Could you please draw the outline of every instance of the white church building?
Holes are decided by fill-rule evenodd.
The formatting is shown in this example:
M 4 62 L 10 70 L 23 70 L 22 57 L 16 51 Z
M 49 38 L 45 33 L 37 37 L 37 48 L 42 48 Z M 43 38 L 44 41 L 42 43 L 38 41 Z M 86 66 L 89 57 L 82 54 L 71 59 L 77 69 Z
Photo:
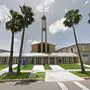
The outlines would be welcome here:
M 66 64 L 71 63 L 77 63 L 79 62 L 77 54 L 70 52 L 72 53 L 67 53 L 63 52 L 65 53 L 54 52 L 55 50 L 55 46 L 57 45 L 52 44 L 47 42 L 47 34 L 46 17 L 44 14 L 41 19 L 42 23 L 41 21 L 42 25 L 41 34 L 41 42 L 37 42 L 32 44 L 31 47 L 32 49 L 30 53 L 23 53 L 22 56 L 22 61 L 23 59 L 27 60 L 27 63 L 34 64 L 43 64 L 41 65 L 46 64 L 55 64 L 68 63 Z M 0 64 L 8 64 L 9 60 L 10 54 L 9 52 L 4 53 L 6 52 L 2 53 L 0 53 Z M 14 53 L 13 58 L 13 63 L 18 63 L 18 58 L 19 54 L 18 53 Z

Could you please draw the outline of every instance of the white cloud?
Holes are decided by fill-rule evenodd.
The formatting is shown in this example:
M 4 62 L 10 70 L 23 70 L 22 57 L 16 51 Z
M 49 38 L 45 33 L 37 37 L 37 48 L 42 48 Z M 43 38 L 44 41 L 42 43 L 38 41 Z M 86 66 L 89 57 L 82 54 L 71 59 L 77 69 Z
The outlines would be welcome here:
M 72 3 L 76 3 L 76 0 L 73 0 Z
M 0 21 L 4 20 L 4 21 L 8 22 L 7 21 L 11 20 L 12 16 L 11 18 L 11 15 L 9 11 L 9 7 L 8 9 L 5 5 L 0 5 Z
M 85 5 L 86 5 L 90 2 L 87 0 L 86 0 L 84 4 Z
M 55 3 L 55 0 L 43 0 L 43 2 L 36 6 L 36 9 L 40 12 L 42 12 L 44 7 L 45 10 L 44 11 L 47 12 L 49 11 L 51 5 Z
M 33 40 L 28 40 L 27 43 L 31 43 L 32 41 Z
M 15 42 L 19 41 L 19 40 L 15 38 L 14 40 Z
M 60 19 L 62 20 L 58 20 L 54 23 L 49 26 L 49 31 L 51 34 L 55 34 L 61 31 L 67 31 L 68 29 L 68 27 L 65 27 L 63 23 L 65 20 L 65 18 Z
M 65 11 L 66 14 L 68 10 L 67 9 L 63 10 Z
M 40 43 L 40 41 L 34 40 L 28 40 L 27 43 L 32 44 L 30 45 Z
M 54 0 L 44 0 L 43 5 L 48 5 L 46 6 L 51 5 L 56 1 Z

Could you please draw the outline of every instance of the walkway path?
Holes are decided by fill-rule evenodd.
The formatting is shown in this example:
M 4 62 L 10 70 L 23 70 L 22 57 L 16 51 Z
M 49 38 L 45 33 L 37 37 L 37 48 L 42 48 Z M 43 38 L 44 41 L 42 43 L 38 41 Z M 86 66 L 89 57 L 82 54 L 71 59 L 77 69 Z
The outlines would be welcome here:
M 44 66 L 42 65 L 34 65 L 33 70 L 31 71 L 36 72 L 45 72 Z
M 8 72 L 9 68 L 9 67 L 6 68 L 0 71 L 0 75 L 1 75 Z M 13 68 L 17 67 L 17 64 L 15 64 L 11 67 Z
M 90 66 L 90 65 L 83 64 L 84 66 L 89 68 Z M 80 64 L 81 63 L 77 64 L 80 65 Z
M 78 71 L 81 71 L 81 69 L 66 69 L 66 71 L 74 71 L 72 72 L 76 71 L 74 72 Z M 85 69 L 85 71 L 90 71 L 90 69 Z
M 52 69 L 52 71 L 47 71 L 46 74 L 45 81 L 48 82 L 53 82 L 64 81 L 68 81 L 81 80 L 85 80 L 81 78 L 65 70 L 59 66 L 57 65 L 50 65 L 50 66 Z
M 85 65 L 83 66 L 90 67 L 90 65 L 83 64 Z

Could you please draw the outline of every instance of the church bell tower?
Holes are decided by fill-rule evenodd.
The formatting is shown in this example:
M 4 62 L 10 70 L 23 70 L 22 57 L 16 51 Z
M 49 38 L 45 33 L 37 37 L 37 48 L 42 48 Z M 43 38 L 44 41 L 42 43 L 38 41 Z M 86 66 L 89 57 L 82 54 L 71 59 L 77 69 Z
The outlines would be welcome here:
M 41 18 L 41 23 L 42 27 L 41 32 L 41 52 L 43 52 L 47 53 L 47 28 L 46 21 L 46 17 L 43 12 L 43 16 Z

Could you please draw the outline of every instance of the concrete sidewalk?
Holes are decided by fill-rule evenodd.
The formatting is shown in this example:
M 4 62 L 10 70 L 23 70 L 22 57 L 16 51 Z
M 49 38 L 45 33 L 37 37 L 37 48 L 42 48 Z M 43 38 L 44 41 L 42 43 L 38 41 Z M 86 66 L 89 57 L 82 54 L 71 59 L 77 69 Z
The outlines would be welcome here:
M 81 69 L 68 69 L 65 71 L 74 71 L 72 72 L 77 71 L 81 71 Z M 90 69 L 85 69 L 85 71 L 90 71 Z
M 0 75 L 1 75 L 8 72 L 9 71 L 9 67 L 6 68 L 0 71 Z M 12 65 L 12 69 L 13 68 L 17 67 L 17 64 L 13 64 L 15 65 Z
M 90 65 L 82 64 L 86 67 L 90 67 Z M 78 65 L 80 65 L 79 63 Z
M 44 66 L 42 65 L 34 65 L 33 69 L 31 70 L 34 72 L 45 72 Z
M 65 70 L 59 66 L 57 65 L 53 66 L 55 65 L 50 65 L 50 66 L 52 69 L 52 71 L 47 71 L 46 74 L 45 81 L 48 82 L 52 82 L 65 81 L 73 81 L 76 80 L 74 81 L 79 80 L 85 80 L 81 78 Z M 60 68 L 59 69 L 59 67 L 60 67 Z

